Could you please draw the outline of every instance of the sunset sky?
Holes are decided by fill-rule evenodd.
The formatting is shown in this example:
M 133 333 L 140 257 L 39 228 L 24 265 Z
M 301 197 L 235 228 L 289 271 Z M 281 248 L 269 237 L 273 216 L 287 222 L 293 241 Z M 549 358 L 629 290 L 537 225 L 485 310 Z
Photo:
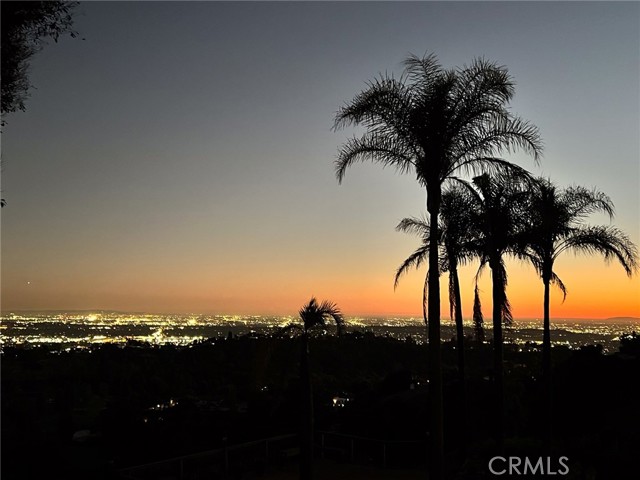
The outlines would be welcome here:
M 2 211 L 2 312 L 39 309 L 107 309 L 129 311 L 240 314 L 292 314 L 313 295 L 336 302 L 346 315 L 420 315 L 424 269 L 408 275 L 393 292 L 395 268 L 419 245 L 419 239 L 394 231 L 399 219 L 423 213 L 426 195 L 411 175 L 402 176 L 371 163 L 354 165 L 339 186 L 333 168 L 339 146 L 360 130 L 331 131 L 335 112 L 380 72 L 399 72 L 407 53 L 435 52 L 445 67 L 461 66 L 479 55 L 507 66 L 517 84 L 512 110 L 539 127 L 546 147 L 540 167 L 520 153 L 507 158 L 562 185 L 597 187 L 609 195 L 617 207 L 614 223 L 640 244 L 640 4 L 636 2 L 339 3 L 88 2 L 77 8 L 74 28 L 84 37 L 53 42 L 33 59 L 29 76 L 34 87 L 25 112 L 12 114 L 2 132 L 2 195 L 9 203 Z M 640 316 L 640 278 L 629 279 L 619 264 L 606 265 L 601 258 L 568 255 L 557 262 L 556 271 L 570 291 L 563 305 L 559 292 L 552 291 L 551 314 L 555 318 Z M 508 292 L 516 318 L 542 317 L 542 284 L 530 266 L 510 262 Z M 473 279 L 477 264 L 461 271 L 464 316 L 471 315 Z M 481 285 L 486 317 L 491 307 L 488 271 Z M 608 223 L 607 217 L 594 216 L 591 223 Z M 443 318 L 449 314 L 443 293 Z

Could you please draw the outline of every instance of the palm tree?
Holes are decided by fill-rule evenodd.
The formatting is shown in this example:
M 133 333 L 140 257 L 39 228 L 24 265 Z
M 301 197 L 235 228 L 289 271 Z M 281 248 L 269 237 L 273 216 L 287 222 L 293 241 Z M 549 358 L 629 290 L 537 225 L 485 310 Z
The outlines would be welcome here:
M 503 332 L 502 325 L 511 325 L 512 319 L 511 307 L 506 294 L 508 277 L 504 260 L 505 255 L 523 256 L 520 250 L 521 238 L 524 234 L 523 222 L 527 196 L 528 175 L 504 175 L 492 177 L 485 174 L 473 178 L 474 188 L 469 188 L 469 192 L 476 198 L 476 204 L 470 226 L 476 230 L 474 234 L 476 254 L 480 257 L 480 267 L 476 279 L 487 264 L 491 270 L 492 286 L 493 371 L 495 390 L 495 433 L 498 444 L 502 445 L 504 430 Z M 474 305 L 474 317 L 481 317 L 477 284 Z
M 563 253 L 567 251 L 590 254 L 602 254 L 606 260 L 617 259 L 629 277 L 638 267 L 638 257 L 637 248 L 623 232 L 612 226 L 588 226 L 584 221 L 590 214 L 598 212 L 605 213 L 612 219 L 614 215 L 614 207 L 610 198 L 596 189 L 590 190 L 583 187 L 572 187 L 562 190 L 558 189 L 549 179 L 539 178 L 534 184 L 530 193 L 528 218 L 529 222 L 527 234 L 524 239 L 526 250 L 526 255 L 540 276 L 544 285 L 543 316 L 543 358 L 542 367 L 547 417 L 550 421 L 551 405 L 551 350 L 550 327 L 550 284 L 556 285 L 563 294 L 563 302 L 567 294 L 566 287 L 554 270 L 555 260 Z M 550 422 L 546 430 L 547 442 L 551 439 Z
M 471 259 L 476 254 L 472 250 L 472 231 L 470 227 L 471 217 L 472 199 L 466 189 L 459 186 L 443 191 L 442 198 L 439 230 L 440 234 L 440 254 L 441 272 L 447 272 L 449 279 L 449 296 L 450 316 L 456 326 L 456 345 L 458 357 L 458 370 L 460 383 L 464 385 L 464 336 L 460 286 L 458 272 L 458 267 Z M 419 234 L 422 239 L 422 243 L 402 264 L 398 269 L 395 277 L 394 288 L 396 288 L 403 274 L 413 267 L 418 268 L 423 264 L 428 257 L 430 236 L 430 225 L 428 220 L 411 217 L 402 220 L 395 229 L 401 232 Z M 427 281 L 425 281 L 423 311 L 426 306 Z
M 300 476 L 301 480 L 311 480 L 313 476 L 312 464 L 313 458 L 314 418 L 312 383 L 309 362 L 309 335 L 311 330 L 318 327 L 324 327 L 327 320 L 331 318 L 335 321 L 339 334 L 343 332 L 344 318 L 336 305 L 325 300 L 320 305 L 313 296 L 300 310 L 299 315 L 302 322 L 300 373 L 301 383 L 303 394 L 303 420 L 301 444 L 301 453 Z
M 356 162 L 369 160 L 393 167 L 404 173 L 412 172 L 421 186 L 425 187 L 430 226 L 428 294 L 429 300 L 426 322 L 428 327 L 430 392 L 430 467 L 432 480 L 443 478 L 444 458 L 442 378 L 440 343 L 440 292 L 439 288 L 438 221 L 443 183 L 461 171 L 477 173 L 484 171 L 506 170 L 517 167 L 495 155 L 520 147 L 538 159 L 541 149 L 541 141 L 536 127 L 510 114 L 506 107 L 514 94 L 514 82 L 506 69 L 483 59 L 474 59 L 470 66 L 453 69 L 443 69 L 433 54 L 421 58 L 411 55 L 404 62 L 404 72 L 399 79 L 384 74 L 368 84 L 367 88 L 337 111 L 334 128 L 338 129 L 350 125 L 361 125 L 367 130 L 360 138 L 352 137 L 340 148 L 336 164 L 336 173 L 340 183 L 348 167 Z

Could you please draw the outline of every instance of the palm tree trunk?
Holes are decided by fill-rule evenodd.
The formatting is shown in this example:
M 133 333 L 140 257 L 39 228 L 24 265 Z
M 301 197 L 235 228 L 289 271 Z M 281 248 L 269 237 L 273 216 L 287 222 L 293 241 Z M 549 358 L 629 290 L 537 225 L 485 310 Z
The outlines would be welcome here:
M 428 316 L 427 312 L 428 298 L 429 278 L 428 273 L 425 278 L 425 281 L 423 287 L 422 303 L 423 317 L 426 327 L 428 324 Z
M 301 480 L 312 480 L 313 476 L 313 471 L 312 467 L 313 459 L 314 412 L 313 411 L 313 396 L 311 379 L 309 361 L 308 338 L 306 331 L 302 334 L 301 349 L 301 371 L 300 375 L 302 394 L 302 420 L 300 444 L 301 448 L 300 477 Z
M 438 215 L 440 203 L 438 197 L 429 192 L 429 203 L 428 207 L 431 226 L 429 252 L 428 307 L 429 383 L 430 456 L 429 469 L 429 480 L 442 480 L 444 475 L 444 444 L 443 421 L 443 393 L 440 334 L 440 303 L 438 241 Z
M 546 379 L 550 377 L 551 369 L 551 352 L 550 329 L 550 280 L 544 279 L 544 309 L 543 316 L 544 314 L 543 325 L 543 360 L 542 364 L 543 376 Z
M 494 379 L 495 395 L 495 414 L 494 418 L 495 422 L 494 426 L 496 439 L 499 449 L 502 449 L 504 437 L 504 385 L 503 362 L 503 343 L 502 320 L 502 308 L 505 295 L 502 278 L 502 268 L 499 262 L 490 262 L 492 273 L 493 326 Z
M 459 395 L 460 407 L 458 418 L 460 422 L 460 429 L 458 433 L 458 447 L 462 455 L 466 455 L 467 443 L 467 437 L 464 426 L 467 425 L 467 401 L 465 377 L 464 348 L 464 339 L 463 320 L 461 302 L 461 296 L 458 273 L 456 267 L 449 272 L 453 279 L 453 293 L 455 301 L 455 308 L 454 315 L 456 327 L 456 342 L 458 366 L 459 386 Z
M 551 367 L 551 351 L 550 328 L 550 275 L 546 275 L 543 279 L 544 285 L 544 292 L 543 347 L 542 369 L 545 409 L 544 413 L 545 419 L 545 427 L 544 438 L 545 446 L 549 451 L 552 437 L 552 390 Z
M 550 329 L 550 281 L 546 278 L 544 281 L 544 304 L 543 337 L 543 361 L 542 365 L 543 373 L 543 377 L 548 379 L 550 377 L 551 369 L 551 352 Z

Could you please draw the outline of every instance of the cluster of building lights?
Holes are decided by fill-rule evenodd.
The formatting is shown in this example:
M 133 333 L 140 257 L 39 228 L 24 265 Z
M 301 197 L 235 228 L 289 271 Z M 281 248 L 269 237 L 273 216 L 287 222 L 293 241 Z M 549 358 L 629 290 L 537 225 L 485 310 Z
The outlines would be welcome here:
M 27 314 L 9 313 L 0 318 L 0 342 L 4 345 L 39 345 L 54 344 L 70 346 L 82 346 L 107 343 L 124 344 L 132 340 L 157 345 L 187 345 L 210 338 L 225 336 L 230 330 L 237 334 L 258 334 L 269 335 L 280 328 L 299 321 L 296 317 L 288 316 L 191 315 L 176 315 L 140 314 L 105 312 L 90 312 L 86 313 L 47 313 Z M 620 336 L 638 329 L 638 324 L 625 325 L 602 322 L 553 321 L 552 339 L 554 344 L 575 347 L 588 343 L 600 343 L 606 347 L 614 347 Z M 401 340 L 409 339 L 417 344 L 426 343 L 427 335 L 422 318 L 410 317 L 346 317 L 347 330 L 369 331 L 376 335 L 386 336 Z M 541 342 L 541 320 L 522 320 L 505 330 L 505 340 L 521 345 Z M 455 335 L 453 323 L 443 320 L 443 340 Z M 472 335 L 472 321 L 464 321 L 467 334 Z M 491 330 L 487 327 L 487 336 L 491 337 Z

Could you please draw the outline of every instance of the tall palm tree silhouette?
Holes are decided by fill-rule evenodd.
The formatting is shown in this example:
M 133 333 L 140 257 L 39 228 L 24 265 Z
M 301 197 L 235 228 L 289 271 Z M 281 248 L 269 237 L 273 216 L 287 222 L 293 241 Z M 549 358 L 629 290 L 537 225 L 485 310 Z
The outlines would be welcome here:
M 320 303 L 313 297 L 299 310 L 299 315 L 302 322 L 300 371 L 301 384 L 303 395 L 303 419 L 301 445 L 301 451 L 300 476 L 301 480 L 311 480 L 313 476 L 313 456 L 314 420 L 313 393 L 309 360 L 309 334 L 315 328 L 325 326 L 326 321 L 332 318 L 335 322 L 340 335 L 344 327 L 344 318 L 337 306 L 329 301 L 324 301 Z
M 552 411 L 551 374 L 550 292 L 550 284 L 556 285 L 563 294 L 563 302 L 567 294 L 567 288 L 554 270 L 554 263 L 561 254 L 568 251 L 589 254 L 602 254 L 606 260 L 617 260 L 630 277 L 638 267 L 638 255 L 637 248 L 623 232 L 612 226 L 591 226 L 585 223 L 586 218 L 591 214 L 599 212 L 607 214 L 611 220 L 614 215 L 614 205 L 609 197 L 596 189 L 590 190 L 577 186 L 559 190 L 549 179 L 538 178 L 531 187 L 527 217 L 529 221 L 527 233 L 523 238 L 526 247 L 525 254 L 539 275 L 544 285 L 543 316 L 543 359 L 542 366 L 548 424 L 546 430 L 546 441 L 550 442 L 551 432 L 551 421 L 550 416 Z
M 490 267 L 492 282 L 492 319 L 493 341 L 493 371 L 495 390 L 495 433 L 498 444 L 502 445 L 504 433 L 503 335 L 502 326 L 512 324 L 511 308 L 506 292 L 508 278 L 504 258 L 507 254 L 522 258 L 521 243 L 525 231 L 524 222 L 526 208 L 527 190 L 529 183 L 529 175 L 502 175 L 490 177 L 487 173 L 473 178 L 473 187 L 468 190 L 476 200 L 470 225 L 475 231 L 473 235 L 476 243 L 475 250 L 480 259 L 479 275 L 486 265 Z M 479 313 L 479 299 L 476 286 L 474 317 Z
M 429 244 L 428 312 L 425 320 L 428 326 L 430 395 L 430 474 L 432 480 L 443 478 L 444 458 L 442 376 L 440 341 L 440 293 L 439 286 L 438 221 L 443 183 L 461 172 L 472 172 L 508 170 L 517 167 L 496 155 L 520 147 L 538 159 L 542 147 L 537 128 L 512 114 L 505 108 L 514 95 L 514 82 L 506 69 L 483 59 L 475 59 L 469 66 L 453 69 L 443 69 L 434 54 L 421 57 L 410 55 L 404 62 L 404 71 L 400 79 L 385 74 L 367 84 L 367 88 L 337 112 L 333 129 L 359 124 L 367 130 L 360 138 L 353 137 L 340 148 L 336 164 L 336 174 L 340 183 L 348 167 L 356 162 L 369 160 L 393 167 L 402 173 L 413 172 L 419 184 L 426 188 L 431 238 Z

